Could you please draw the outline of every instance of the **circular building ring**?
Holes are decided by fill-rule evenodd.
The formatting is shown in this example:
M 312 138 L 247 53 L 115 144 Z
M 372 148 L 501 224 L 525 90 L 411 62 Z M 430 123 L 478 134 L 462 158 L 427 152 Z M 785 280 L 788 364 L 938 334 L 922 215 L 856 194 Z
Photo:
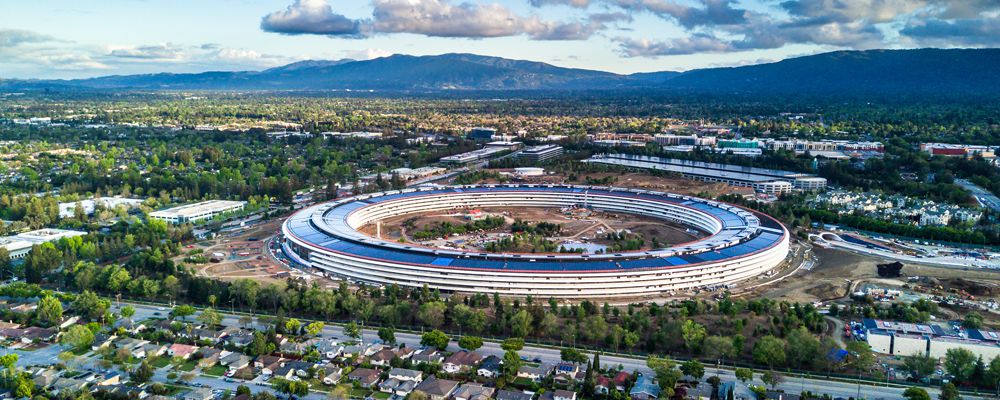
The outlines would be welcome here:
M 789 251 L 789 233 L 779 222 L 765 214 L 724 203 L 677 194 L 635 189 L 557 185 L 479 185 L 405 189 L 357 196 L 311 206 L 290 216 L 282 226 L 284 252 L 296 263 L 321 270 L 344 279 L 378 285 L 424 286 L 450 292 L 565 298 L 627 298 L 664 296 L 687 290 L 723 288 L 763 274 L 779 265 Z M 492 253 L 418 246 L 384 240 L 367 235 L 358 230 L 361 226 L 401 215 L 445 210 L 504 207 L 535 207 L 542 208 L 585 207 L 599 211 L 648 216 L 694 227 L 710 234 L 701 240 L 648 251 L 598 254 L 557 253 Z

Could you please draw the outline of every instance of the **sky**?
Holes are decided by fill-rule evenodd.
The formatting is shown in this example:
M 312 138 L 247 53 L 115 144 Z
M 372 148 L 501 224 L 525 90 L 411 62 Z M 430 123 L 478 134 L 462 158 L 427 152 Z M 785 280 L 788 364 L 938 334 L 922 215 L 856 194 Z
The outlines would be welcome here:
M 46 0 L 42 1 L 0 0 L 0 78 L 71 78 L 142 73 L 258 70 L 310 59 L 368 59 L 396 54 L 429 55 L 460 52 L 546 62 L 560 66 L 628 73 L 754 64 L 837 50 L 934 47 L 938 48 L 1000 47 L 1000 0 Z

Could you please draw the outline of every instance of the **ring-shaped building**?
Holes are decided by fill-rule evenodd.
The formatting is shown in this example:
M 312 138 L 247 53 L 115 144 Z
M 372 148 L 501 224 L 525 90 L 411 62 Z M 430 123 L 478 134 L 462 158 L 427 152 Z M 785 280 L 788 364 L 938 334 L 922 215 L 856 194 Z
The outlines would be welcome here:
M 287 219 L 282 227 L 282 247 L 287 256 L 301 265 L 319 269 L 345 279 L 372 284 L 417 287 L 425 285 L 448 292 L 499 294 L 505 296 L 524 296 L 566 298 L 624 298 L 664 296 L 683 291 L 723 287 L 764 274 L 782 263 L 789 250 L 789 233 L 778 221 L 764 214 L 725 203 L 677 194 L 635 189 L 581 186 L 522 184 L 416 188 L 361 195 L 311 206 L 299 211 Z M 496 253 L 427 247 L 380 239 L 360 232 L 358 228 L 397 216 L 438 211 L 484 208 L 521 208 L 525 207 L 546 208 L 581 207 L 604 212 L 647 216 L 692 227 L 708 233 L 707 237 L 691 242 L 653 250 L 602 254 L 556 253 Z

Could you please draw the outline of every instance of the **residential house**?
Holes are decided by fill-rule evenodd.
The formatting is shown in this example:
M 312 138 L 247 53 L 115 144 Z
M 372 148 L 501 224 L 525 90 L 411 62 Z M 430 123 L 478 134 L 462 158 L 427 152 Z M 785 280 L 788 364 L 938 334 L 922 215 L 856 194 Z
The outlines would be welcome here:
M 306 362 L 294 360 L 292 361 L 286 361 L 274 372 L 274 376 L 282 377 L 286 379 L 292 379 L 294 376 L 302 379 L 306 379 L 310 377 L 310 371 L 314 364 Z
M 168 349 L 168 346 L 152 343 L 148 343 L 138 347 L 132 351 L 133 356 L 137 358 L 155 357 L 160 356 L 167 353 Z
M 106 386 L 117 385 L 122 382 L 122 373 L 116 371 L 110 372 L 103 375 L 97 376 L 93 382 L 98 386 Z
M 265 355 L 258 356 L 254 363 L 254 367 L 260 368 L 262 374 L 270 376 L 275 374 L 284 364 L 286 360 L 280 357 Z
M 61 392 L 73 393 L 83 389 L 87 386 L 88 382 L 81 379 L 59 377 L 50 386 L 49 390 L 57 395 Z
M 423 380 L 422 372 L 416 370 L 400 368 L 393 368 L 388 372 L 388 377 L 398 379 L 402 381 L 412 381 L 418 383 Z
M 430 400 L 444 400 L 449 398 L 458 386 L 458 382 L 456 381 L 441 379 L 432 376 L 421 382 L 413 391 L 425 394 Z
M 183 359 L 187 359 L 198 350 L 198 347 L 184 344 L 175 343 L 169 346 L 167 350 L 167 354 L 172 357 L 179 357 Z
M 362 388 L 370 388 L 378 383 L 380 375 L 379 372 L 373 369 L 365 368 L 357 368 L 348 374 L 348 381 L 357 381 Z
M 233 352 L 220 358 L 220 364 L 225 366 L 232 370 L 236 370 L 245 368 L 249 366 L 251 362 L 251 358 L 241 353 Z
M 197 353 L 200 357 L 198 365 L 202 367 L 209 367 L 217 364 L 224 353 L 228 354 L 228 351 L 220 350 L 215 348 L 207 347 L 202 347 Z
M 453 400 L 490 400 L 496 388 L 486 387 L 477 383 L 465 383 L 457 388 L 453 395 Z
M 396 353 L 388 347 L 377 352 L 370 357 L 369 360 L 372 365 L 384 367 L 389 365 L 391 360 L 396 357 Z
M 106 347 L 110 346 L 117 337 L 116 335 L 111 335 L 104 333 L 99 333 L 94 335 L 94 340 L 90 348 L 95 351 L 100 349 Z
M 582 381 L 585 377 L 585 371 L 581 368 L 579 364 L 563 362 L 556 365 L 555 370 L 555 382 L 562 384 L 569 384 Z
M 611 379 L 606 376 L 602 375 L 597 375 L 595 379 L 595 386 L 594 386 L 596 394 L 606 395 L 610 393 L 610 389 L 615 386 L 614 385 Z
M 196 388 L 183 395 L 182 400 L 214 400 L 215 396 L 211 388 Z
M 501 390 L 497 392 L 496 400 L 532 400 L 533 393 L 529 393 L 517 391 L 505 390 Z
M 414 364 L 431 363 L 440 363 L 444 361 L 444 354 L 434 348 L 425 348 L 415 352 L 412 356 L 411 359 Z
M 379 391 L 403 397 L 406 396 L 414 390 L 418 383 L 410 380 L 402 380 L 391 377 L 379 384 Z
M 324 384 L 329 385 L 333 385 L 337 384 L 340 380 L 342 376 L 343 369 L 340 367 L 332 364 L 328 364 L 323 367 L 319 373 L 322 377 Z
M 729 394 L 731 391 L 733 395 L 732 400 L 753 400 L 757 398 L 755 393 L 754 393 L 744 384 L 733 381 L 724 382 L 718 387 L 717 395 L 719 399 L 728 399 Z
M 490 355 L 485 358 L 480 364 L 477 370 L 477 375 L 488 378 L 495 378 L 499 376 L 501 372 L 501 359 L 494 355 Z
M 316 350 L 322 354 L 323 354 L 325 358 L 330 360 L 334 359 L 338 357 L 343 353 L 344 347 L 340 345 L 333 341 L 324 340 L 319 342 L 315 346 Z
M 616 374 L 612 380 L 614 384 L 616 389 L 623 392 L 625 391 L 629 381 L 631 377 L 630 374 L 624 371 L 621 371 Z
M 478 353 L 473 351 L 462 350 L 452 354 L 452 355 L 445 359 L 442 370 L 448 373 L 456 373 L 469 370 L 473 368 L 482 360 L 482 356 Z
M 576 400 L 577 393 L 573 391 L 564 390 L 560 389 L 553 392 L 553 400 Z
M 653 400 L 657 399 L 660 393 L 660 389 L 655 379 L 648 376 L 639 374 L 629 393 L 629 397 L 633 400 Z
M 225 335 L 223 338 L 224 341 L 234 346 L 239 347 L 244 347 L 252 343 L 253 337 L 252 332 L 236 329 L 238 330 L 232 331 L 226 331 Z
M 531 380 L 534 382 L 540 382 L 552 372 L 553 366 L 549 364 L 544 364 L 537 366 L 525 365 L 519 368 L 517 374 L 518 378 L 526 378 Z

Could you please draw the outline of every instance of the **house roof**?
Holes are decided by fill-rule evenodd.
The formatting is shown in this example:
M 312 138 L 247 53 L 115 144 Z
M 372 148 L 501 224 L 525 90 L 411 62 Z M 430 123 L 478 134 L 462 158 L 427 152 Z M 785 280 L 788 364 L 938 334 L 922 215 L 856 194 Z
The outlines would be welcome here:
M 452 393 L 458 385 L 457 381 L 443 379 L 439 379 L 433 376 L 420 383 L 414 390 L 422 392 L 435 396 L 446 397 Z
M 533 396 L 532 394 L 516 391 L 505 390 L 501 390 L 497 393 L 496 400 L 531 400 Z
M 445 360 L 445 363 L 463 366 L 472 366 L 478 363 L 482 358 L 481 354 L 471 351 L 462 350 L 457 352 L 456 352 L 450 356 Z

